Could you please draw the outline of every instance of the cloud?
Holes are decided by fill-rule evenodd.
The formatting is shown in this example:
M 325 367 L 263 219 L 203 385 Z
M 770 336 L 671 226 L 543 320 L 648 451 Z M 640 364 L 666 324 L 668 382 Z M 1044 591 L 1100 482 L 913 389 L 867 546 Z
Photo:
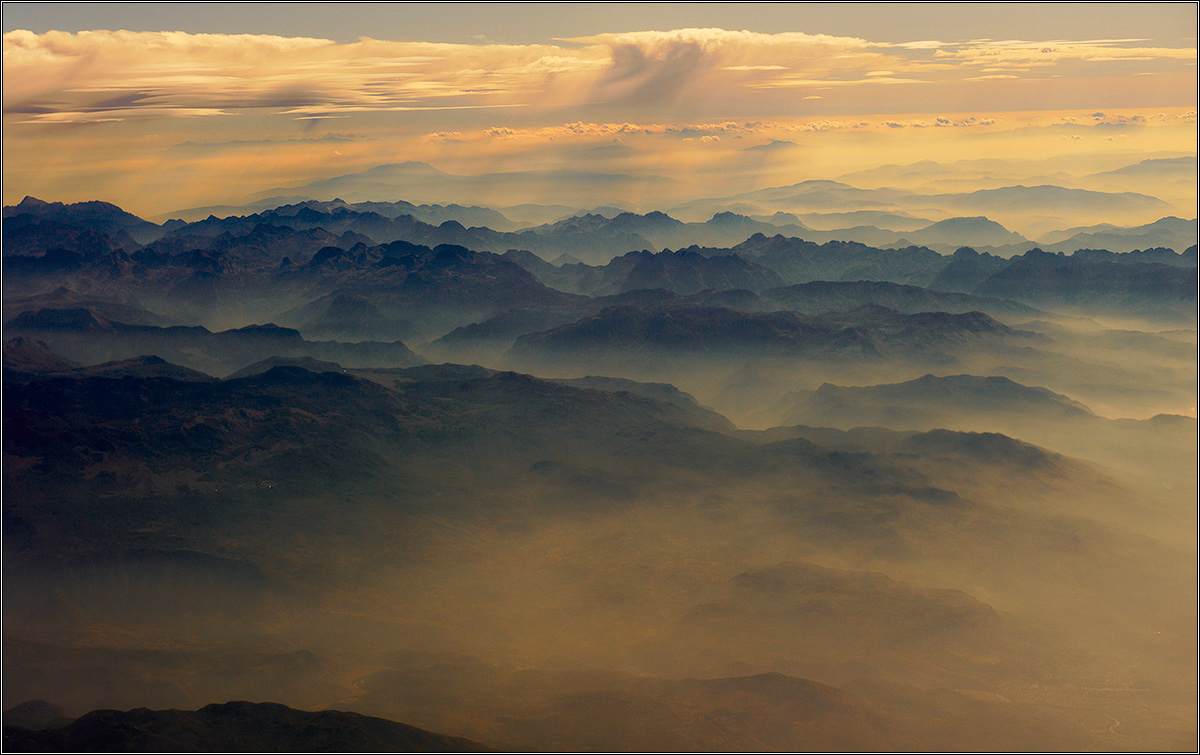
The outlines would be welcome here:
M 1083 78 L 1125 60 L 1128 77 L 1153 72 L 1194 73 L 1196 48 L 1163 48 L 1138 40 L 1042 41 L 1003 40 L 876 42 L 861 38 L 791 32 L 772 34 L 709 28 L 600 34 L 541 44 L 516 45 L 401 42 L 364 38 L 350 44 L 305 37 L 169 32 L 87 31 L 78 33 L 13 31 L 4 35 L 3 102 L 6 123 L 53 124 L 260 115 L 308 120 L 374 113 L 406 113 L 516 107 L 553 109 L 584 104 L 600 107 L 601 119 L 635 118 L 628 109 L 654 120 L 664 107 L 680 102 L 696 113 L 795 114 L 797 99 L 807 100 L 806 111 L 887 101 L 887 112 L 921 113 L 923 108 L 940 108 L 932 87 L 947 85 L 946 93 L 968 80 L 982 91 L 1020 73 L 1024 89 L 1004 88 L 1004 109 L 1016 110 L 1024 91 L 1035 104 L 1048 99 L 1035 87 L 1050 71 Z M 444 126 L 422 125 L 421 131 L 456 126 L 448 121 Z M 795 89 L 815 91 L 799 98 Z
M 1065 40 L 1043 41 L 1007 40 L 1003 41 L 983 40 L 936 51 L 934 55 L 937 60 L 954 60 L 966 65 L 979 65 L 994 68 L 1054 66 L 1067 61 L 1095 62 L 1176 60 L 1181 61 L 1195 60 L 1197 56 L 1196 47 L 1172 48 L 1139 46 L 1146 39 L 1101 39 L 1084 41 L 1069 41 Z
M 887 59 L 881 54 L 871 50 L 871 42 L 857 38 L 795 32 L 771 34 L 708 28 L 592 35 L 568 40 L 575 43 L 607 47 L 613 62 L 591 91 L 594 99 L 643 105 L 674 102 L 700 93 L 717 97 L 720 92 L 778 82 L 780 71 L 811 78 L 827 75 L 838 69 L 870 61 L 873 68 Z
M 571 51 L 552 45 L 459 45 L 365 39 L 346 45 L 327 40 L 256 35 L 193 34 L 178 32 L 87 31 L 78 33 L 13 31 L 4 35 L 4 110 L 40 108 L 55 120 L 95 120 L 99 112 L 140 110 L 149 116 L 168 117 L 245 110 L 273 111 L 308 117 L 352 112 L 447 107 L 522 105 L 561 94 L 554 81 L 581 76 L 592 78 L 609 64 L 603 51 Z

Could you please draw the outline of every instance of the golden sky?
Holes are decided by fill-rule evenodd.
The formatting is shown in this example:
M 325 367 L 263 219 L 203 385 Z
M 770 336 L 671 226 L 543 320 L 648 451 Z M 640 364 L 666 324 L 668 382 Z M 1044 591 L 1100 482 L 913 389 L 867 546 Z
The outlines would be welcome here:
M 195 205 L 239 202 L 256 193 L 411 159 L 463 175 L 525 169 L 659 174 L 679 181 L 677 200 L 710 195 L 724 185 L 742 189 L 822 178 L 885 163 L 1003 157 L 1026 163 L 1094 153 L 1097 171 L 1136 161 L 1135 156 L 1194 153 L 1196 90 L 1195 5 L 1177 4 L 1191 20 L 1190 39 L 1137 37 L 1008 39 L 915 37 L 901 41 L 793 30 L 772 32 L 703 28 L 575 34 L 519 43 L 390 40 L 171 31 L 11 30 L 4 34 L 4 202 L 11 205 L 27 194 L 50 200 L 106 199 L 146 216 Z M 537 6 L 514 5 L 510 14 L 533 13 Z M 527 199 L 546 201 L 533 187 Z M 1134 4 L 1114 7 L 1137 15 Z

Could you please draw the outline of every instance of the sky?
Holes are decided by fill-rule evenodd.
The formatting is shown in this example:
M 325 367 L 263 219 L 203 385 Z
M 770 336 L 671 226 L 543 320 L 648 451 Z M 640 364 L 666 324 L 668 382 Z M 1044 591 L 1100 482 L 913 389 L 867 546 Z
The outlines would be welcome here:
M 51 201 L 105 199 L 147 217 L 193 206 L 244 202 L 251 197 L 385 164 L 417 161 L 460 175 L 523 172 L 590 175 L 610 173 L 670 179 L 670 202 L 839 175 L 890 163 L 1007 158 L 1032 173 L 1087 161 L 1095 173 L 1149 157 L 1196 153 L 1196 5 L 1191 3 L 1105 4 L 210 4 L 4 3 L 4 203 L 13 204 L 27 194 Z M 563 184 L 529 181 L 514 182 L 511 199 L 545 202 L 563 194 Z M 620 197 L 648 209 L 667 184 L 647 182 L 646 195 Z M 580 180 L 565 191 L 578 201 L 602 200 Z

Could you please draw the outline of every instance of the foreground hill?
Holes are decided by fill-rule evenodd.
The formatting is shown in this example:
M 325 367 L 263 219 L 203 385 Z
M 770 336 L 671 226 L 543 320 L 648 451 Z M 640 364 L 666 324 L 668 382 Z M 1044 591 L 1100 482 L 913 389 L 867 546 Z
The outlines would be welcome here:
M 197 711 L 135 709 L 130 711 L 96 710 L 60 728 L 37 731 L 9 725 L 4 726 L 5 751 L 54 752 L 481 752 L 491 748 L 467 739 L 443 735 L 388 720 L 343 711 L 302 711 L 271 703 L 233 702 L 209 705 Z

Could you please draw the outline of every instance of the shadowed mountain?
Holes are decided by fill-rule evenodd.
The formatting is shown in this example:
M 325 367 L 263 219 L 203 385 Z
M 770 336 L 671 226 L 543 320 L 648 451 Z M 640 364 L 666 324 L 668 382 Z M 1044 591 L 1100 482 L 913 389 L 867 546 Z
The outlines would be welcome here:
M 288 205 L 240 217 L 210 218 L 175 228 L 153 248 L 177 254 L 180 245 L 195 244 L 198 237 L 220 237 L 228 245 L 261 227 L 290 228 L 294 233 L 323 231 L 328 234 L 355 234 L 381 244 L 399 240 L 425 245 L 458 244 L 477 250 L 497 253 L 513 248 L 529 250 L 551 259 L 567 253 L 595 262 L 605 262 L 615 256 L 633 250 L 691 245 L 722 246 L 736 244 L 756 232 L 784 232 L 795 235 L 808 231 L 801 223 L 779 226 L 730 213 L 718 213 L 704 223 L 683 223 L 659 211 L 641 215 L 620 210 L 611 216 L 599 213 L 582 213 L 512 233 L 483 225 L 467 227 L 453 218 L 435 225 L 410 214 L 398 214 L 394 204 L 372 203 L 307 202 L 297 205 Z M 895 236 L 886 234 L 879 238 L 889 240 Z
M 277 319 L 279 323 L 296 328 L 308 337 L 347 340 L 384 340 L 411 336 L 413 329 L 411 322 L 386 317 L 365 297 L 349 294 L 335 293 L 320 298 L 304 306 L 281 313 Z
M 1027 243 L 1029 240 L 1017 233 L 1009 231 L 1000 224 L 985 217 L 963 217 L 946 219 L 915 231 L 905 233 L 903 237 L 910 245 L 924 245 L 932 248 L 948 246 L 954 248 L 965 245 L 974 246 L 999 246 L 1013 244 Z
M 856 242 L 831 241 L 821 244 L 776 234 L 772 237 L 756 234 L 729 250 L 747 260 L 776 271 L 789 283 L 801 283 L 819 280 L 873 280 L 927 286 L 947 263 L 947 258 L 931 249 L 916 247 L 884 251 Z
M 88 460 L 82 448 L 104 448 L 106 467 L 116 473 L 107 479 L 78 479 L 80 484 L 156 485 L 176 477 L 198 486 L 197 477 L 239 484 L 267 479 L 290 485 L 338 486 L 381 469 L 388 452 L 432 442 L 444 450 L 507 439 L 494 453 L 507 454 L 533 447 L 535 453 L 569 454 L 571 448 L 619 447 L 627 432 L 696 433 L 698 426 L 729 430 L 724 419 L 667 386 L 641 386 L 624 381 L 594 380 L 603 390 L 540 380 L 529 376 L 454 365 L 314 372 L 306 361 L 302 366 L 278 366 L 243 377 L 216 381 L 133 375 L 119 381 L 77 372 L 66 375 L 75 379 L 6 384 L 5 424 L 6 454 L 39 459 L 29 479 L 54 480 Z M 49 415 L 70 417 L 70 442 Z M 139 423 L 135 435 L 126 432 L 130 421 Z M 333 466 L 341 471 L 331 478 L 323 471 Z
M 205 382 L 217 379 L 205 373 L 172 364 L 158 356 L 143 356 L 134 358 L 116 361 L 79 368 L 72 377 L 100 377 L 117 379 L 126 377 L 149 378 L 166 378 L 182 381 L 196 381 Z
M 79 288 L 91 287 L 103 279 L 105 290 L 128 297 L 135 295 L 182 318 L 228 327 L 230 323 L 258 322 L 330 294 L 367 297 L 387 320 L 418 319 L 423 328 L 439 330 L 443 319 L 449 320 L 451 328 L 521 303 L 539 305 L 574 297 L 548 288 L 521 267 L 499 257 L 454 246 L 427 247 L 398 241 L 385 245 L 368 246 L 357 242 L 349 249 L 333 246 L 320 247 L 311 257 L 275 261 L 200 250 L 172 255 L 143 252 L 86 258 L 75 255 L 65 259 L 23 256 L 5 257 L 5 287 L 9 296 L 67 283 Z
M 71 309 L 86 308 L 107 319 L 120 321 L 136 325 L 155 325 L 159 326 L 172 324 L 168 318 L 145 309 L 134 299 L 122 299 L 93 294 L 81 294 L 64 287 L 60 287 L 48 293 L 21 297 L 5 297 L 3 306 L 5 321 L 25 312 L 35 312 L 45 309 Z
M 563 291 L 591 296 L 603 296 L 643 289 L 662 289 L 686 295 L 709 289 L 742 289 L 757 291 L 782 285 L 786 282 L 774 271 L 750 262 L 734 254 L 720 255 L 704 255 L 687 249 L 675 252 L 665 250 L 659 253 L 633 252 L 615 258 L 600 267 L 578 264 L 552 265 L 528 253 L 509 251 L 505 256 L 522 265 L 547 285 Z
M 157 356 L 143 356 L 84 367 L 63 359 L 49 349 L 45 343 L 20 336 L 4 342 L 4 377 L 5 381 L 24 382 L 62 377 L 75 378 L 100 377 L 117 379 L 125 377 L 146 378 L 164 378 L 183 381 L 211 381 L 216 379 L 204 373 L 169 363 Z
M 592 376 L 578 378 L 557 378 L 552 381 L 561 384 L 610 392 L 623 391 L 672 404 L 686 411 L 693 417 L 692 424 L 697 427 L 716 432 L 729 432 L 735 429 L 734 425 L 718 413 L 699 404 L 694 397 L 669 384 L 661 383 L 648 383 L 619 378 Z
M 6 751 L 55 752 L 216 752 L 225 751 L 264 752 L 268 751 L 319 752 L 371 751 L 380 752 L 472 752 L 491 751 L 486 746 L 469 740 L 435 733 L 385 719 L 332 710 L 307 712 L 272 703 L 233 702 L 209 705 L 196 711 L 134 709 L 129 711 L 95 710 L 58 729 L 37 731 L 6 725 L 3 732 Z
M 139 244 L 148 243 L 162 234 L 162 229 L 156 225 L 124 211 L 119 207 L 105 202 L 95 201 L 67 204 L 56 202 L 49 203 L 27 196 L 17 206 L 6 206 L 3 210 L 5 242 L 7 248 L 10 234 L 23 228 L 38 224 L 85 230 L 117 238 L 123 233 L 131 240 Z
M 39 731 L 47 729 L 60 728 L 71 723 L 74 719 L 66 717 L 62 708 L 44 700 L 31 700 L 14 706 L 4 711 L 3 716 L 4 727 L 17 727 L 31 731 Z
M 1003 377 L 979 377 L 968 375 L 941 377 L 927 375 L 916 380 L 895 384 L 864 387 L 845 387 L 826 384 L 812 392 L 793 397 L 791 406 L 782 415 L 782 424 L 799 424 L 845 428 L 873 425 L 902 429 L 917 429 L 978 427 L 980 415 L 987 415 L 995 419 L 1032 413 L 1043 418 L 1072 419 L 1091 415 L 1091 411 L 1077 402 L 1043 388 L 1027 387 Z
M 217 332 L 201 327 L 176 326 L 165 328 L 128 324 L 104 319 L 87 309 L 62 309 L 23 313 L 8 324 L 10 332 L 32 336 L 47 343 L 50 348 L 79 362 L 92 363 L 114 359 L 129 359 L 146 354 L 162 354 L 174 362 L 211 374 L 226 374 L 260 360 L 264 353 L 279 356 L 302 356 L 333 361 L 351 366 L 411 366 L 424 361 L 400 341 L 346 343 L 335 341 L 306 341 L 298 331 L 269 324 Z
M 784 398 L 777 408 L 783 423 L 837 428 L 880 427 L 901 430 L 929 430 L 984 431 L 1004 434 L 1098 463 L 1127 479 L 1137 480 L 1147 476 L 1185 492 L 1195 488 L 1189 460 L 1196 450 L 1196 419 L 1175 415 L 1160 415 L 1144 420 L 1102 418 L 1071 398 L 1040 387 L 1026 386 L 1004 377 L 961 375 L 938 377 L 928 375 L 902 383 L 855 387 L 824 384 L 814 391 L 798 392 Z M 928 443 L 919 450 L 928 453 Z M 967 447 L 962 440 L 952 442 Z
M 1168 250 L 1151 250 L 1138 253 L 1116 254 L 1083 250 L 1071 255 L 1051 254 L 1035 249 L 1008 260 L 964 246 L 949 257 L 921 247 L 884 251 L 860 244 L 833 242 L 822 244 L 777 235 L 771 239 L 757 234 L 729 250 L 693 249 L 707 255 L 735 253 L 743 259 L 773 270 L 792 283 L 819 281 L 878 281 L 920 286 L 935 290 L 998 297 L 1038 307 L 1176 320 L 1194 319 L 1196 276 L 1194 251 L 1177 254 Z
M 1035 250 L 1007 261 L 960 251 L 950 258 L 925 247 L 882 249 L 854 242 L 815 242 L 782 235 L 778 227 L 739 216 L 719 215 L 702 224 L 683 224 L 661 213 L 579 216 L 512 234 L 481 228 L 466 229 L 450 220 L 437 228 L 405 216 L 390 218 L 329 202 L 332 208 L 286 207 L 242 218 L 211 219 L 179 228 L 150 247 L 133 253 L 52 251 L 40 256 L 18 255 L 4 258 L 9 296 L 66 282 L 83 291 L 102 280 L 109 291 L 150 301 L 152 305 L 187 305 L 194 321 L 241 311 L 246 322 L 272 316 L 280 310 L 246 312 L 245 307 L 262 307 L 262 297 L 246 295 L 251 291 L 276 294 L 292 308 L 331 293 L 383 296 L 369 302 L 387 319 L 418 319 L 400 313 L 407 303 L 444 308 L 434 327 L 463 325 L 472 316 L 554 299 L 545 283 L 561 290 L 600 295 L 643 288 L 665 288 L 689 294 L 709 288 L 753 290 L 817 280 L 876 280 L 965 292 L 998 294 L 1037 305 L 1063 300 L 1032 287 L 1020 297 L 993 289 L 974 290 L 996 273 L 1021 268 L 1042 253 Z M 1110 275 L 1090 269 L 1070 282 L 1071 307 L 1091 306 L 1140 315 L 1152 312 L 1160 299 L 1169 316 L 1178 318 L 1178 296 L 1154 296 L 1173 286 L 1172 273 L 1152 270 L 1146 264 L 1165 263 L 1185 271 L 1195 264 L 1191 256 L 1153 250 L 1110 258 L 1116 264 L 1138 263 L 1134 276 Z M 601 267 L 571 264 L 557 266 L 542 262 L 535 254 L 564 246 L 573 253 L 648 244 L 647 239 L 685 238 L 690 234 L 711 237 L 718 228 L 732 229 L 730 238 L 740 238 L 757 227 L 770 228 L 772 237 L 756 233 L 733 247 L 692 246 L 675 252 L 626 254 Z M 367 242 L 400 223 L 409 239 L 375 246 Z M 1071 256 L 1072 270 L 1096 262 L 1095 254 Z M 947 233 L 958 221 L 994 228 L 985 218 L 945 220 Z M 469 249 L 526 250 L 501 258 Z M 412 240 L 457 240 L 469 246 L 418 244 Z M 465 318 L 451 311 L 453 301 L 472 308 Z
M 334 362 L 323 361 L 306 357 L 272 357 L 247 366 L 228 375 L 225 379 L 229 380 L 252 376 L 267 372 L 276 367 L 296 367 L 319 373 L 324 372 L 345 372 L 342 366 Z
M 685 296 L 661 289 L 632 290 L 609 296 L 572 298 L 557 304 L 515 308 L 484 318 L 478 322 L 456 328 L 429 344 L 433 350 L 445 349 L 448 357 L 453 356 L 453 361 L 476 360 L 486 353 L 490 358 L 499 356 L 500 351 L 507 350 L 519 336 L 570 324 L 612 306 L 628 306 L 659 309 L 685 309 L 695 307 L 719 307 L 748 312 L 763 312 L 779 308 L 750 290 L 706 290 Z
M 499 212 L 491 208 L 453 204 L 416 204 L 400 200 L 392 202 L 366 202 L 348 203 L 338 199 L 325 202 L 297 197 L 279 197 L 263 200 L 240 207 L 209 207 L 178 211 L 168 215 L 173 218 L 179 218 L 189 223 L 205 219 L 210 216 L 223 217 L 252 214 L 287 207 L 283 214 L 295 214 L 306 208 L 327 214 L 341 208 L 360 213 L 374 213 L 387 218 L 396 218 L 403 215 L 410 216 L 421 222 L 436 226 L 451 220 L 465 226 L 483 226 L 500 231 L 512 230 L 520 226 Z
M 794 312 L 742 312 L 718 307 L 650 308 L 622 305 L 608 307 L 577 322 L 518 338 L 511 352 L 515 358 L 561 355 L 676 354 L 783 355 L 825 359 L 897 357 L 946 359 L 944 352 L 996 339 L 1017 338 L 1029 341 L 1045 337 L 1014 330 L 977 311 L 958 315 L 939 313 L 903 314 L 883 307 L 867 306 L 852 311 L 807 317 Z
M 941 311 L 953 314 L 980 312 L 1004 320 L 1026 321 L 1029 317 L 1043 317 L 1047 314 L 1028 306 L 1000 299 L 934 291 L 913 286 L 867 281 L 818 281 L 787 287 L 768 289 L 757 294 L 749 290 L 706 290 L 684 296 L 660 289 L 627 292 L 622 294 L 569 301 L 559 306 L 513 309 L 456 329 L 433 342 L 432 346 L 460 359 L 470 354 L 498 356 L 494 349 L 508 347 L 520 336 L 567 325 L 612 306 L 631 306 L 658 309 L 686 309 L 696 307 L 718 307 L 745 313 L 788 311 L 808 315 L 844 312 L 870 305 L 882 306 L 906 314 Z M 613 261 L 606 269 L 614 269 L 624 257 Z
M 3 368 L 5 380 L 23 381 L 68 372 L 79 368 L 79 364 L 63 358 L 51 350 L 44 342 L 20 336 L 3 341 Z
M 1009 263 L 1004 259 L 986 252 L 981 253 L 970 247 L 962 247 L 954 252 L 949 261 L 928 284 L 931 289 L 967 293 L 972 291 L 994 273 L 1002 269 Z
M 714 308 L 692 308 L 681 310 L 648 310 L 627 305 L 606 308 L 593 316 L 545 332 L 526 335 L 518 339 L 512 350 L 518 355 L 538 353 L 579 353 L 597 350 L 635 350 L 697 352 L 730 351 L 756 353 L 764 350 L 801 351 L 829 349 L 873 349 L 865 333 L 817 320 L 809 321 L 798 314 L 785 312 L 748 315 L 731 310 Z
M 974 287 L 971 292 L 978 295 L 997 296 L 1048 308 L 1070 309 L 1082 312 L 1111 312 L 1119 314 L 1195 322 L 1197 268 L 1154 263 L 1125 264 L 1109 261 L 1092 261 L 1086 253 L 1064 256 L 1034 250 L 1012 260 Z
M 1117 253 L 1164 248 L 1180 252 L 1197 243 L 1197 219 L 1185 220 L 1175 217 L 1166 217 L 1145 225 L 1123 228 L 1109 225 L 1090 228 L 1073 229 L 1044 235 L 1039 241 L 1039 247 L 1046 252 L 1072 252 L 1076 250 L 1104 250 Z M 1131 259 L 1150 262 L 1155 261 L 1171 264 L 1179 257 L 1162 255 L 1158 259 L 1149 259 L 1142 255 L 1134 255 Z
M 973 311 L 985 313 L 993 317 L 1021 317 L 1036 316 L 1039 310 L 1004 299 L 973 296 L 893 283 L 869 281 L 815 281 L 761 292 L 762 301 L 773 303 L 780 308 L 808 314 L 846 311 L 870 304 L 885 307 L 909 314 L 936 311 L 957 314 Z
M 597 291 L 602 294 L 645 289 L 663 289 L 686 295 L 709 289 L 743 289 L 756 291 L 781 285 L 785 282 L 777 273 L 744 260 L 736 255 L 707 257 L 699 254 L 681 251 L 656 255 L 642 255 L 616 291 Z
M 372 238 L 351 230 L 342 231 L 339 235 L 319 226 L 295 228 L 273 222 L 258 216 L 245 223 L 231 220 L 226 223 L 233 227 L 228 230 L 199 223 L 177 229 L 145 248 L 138 259 L 148 266 L 162 264 L 172 258 L 185 260 L 188 254 L 200 250 L 210 256 L 226 258 L 241 266 L 277 266 L 285 259 L 298 261 L 309 258 L 325 248 L 332 247 L 349 249 L 359 244 L 372 245 L 376 243 Z

